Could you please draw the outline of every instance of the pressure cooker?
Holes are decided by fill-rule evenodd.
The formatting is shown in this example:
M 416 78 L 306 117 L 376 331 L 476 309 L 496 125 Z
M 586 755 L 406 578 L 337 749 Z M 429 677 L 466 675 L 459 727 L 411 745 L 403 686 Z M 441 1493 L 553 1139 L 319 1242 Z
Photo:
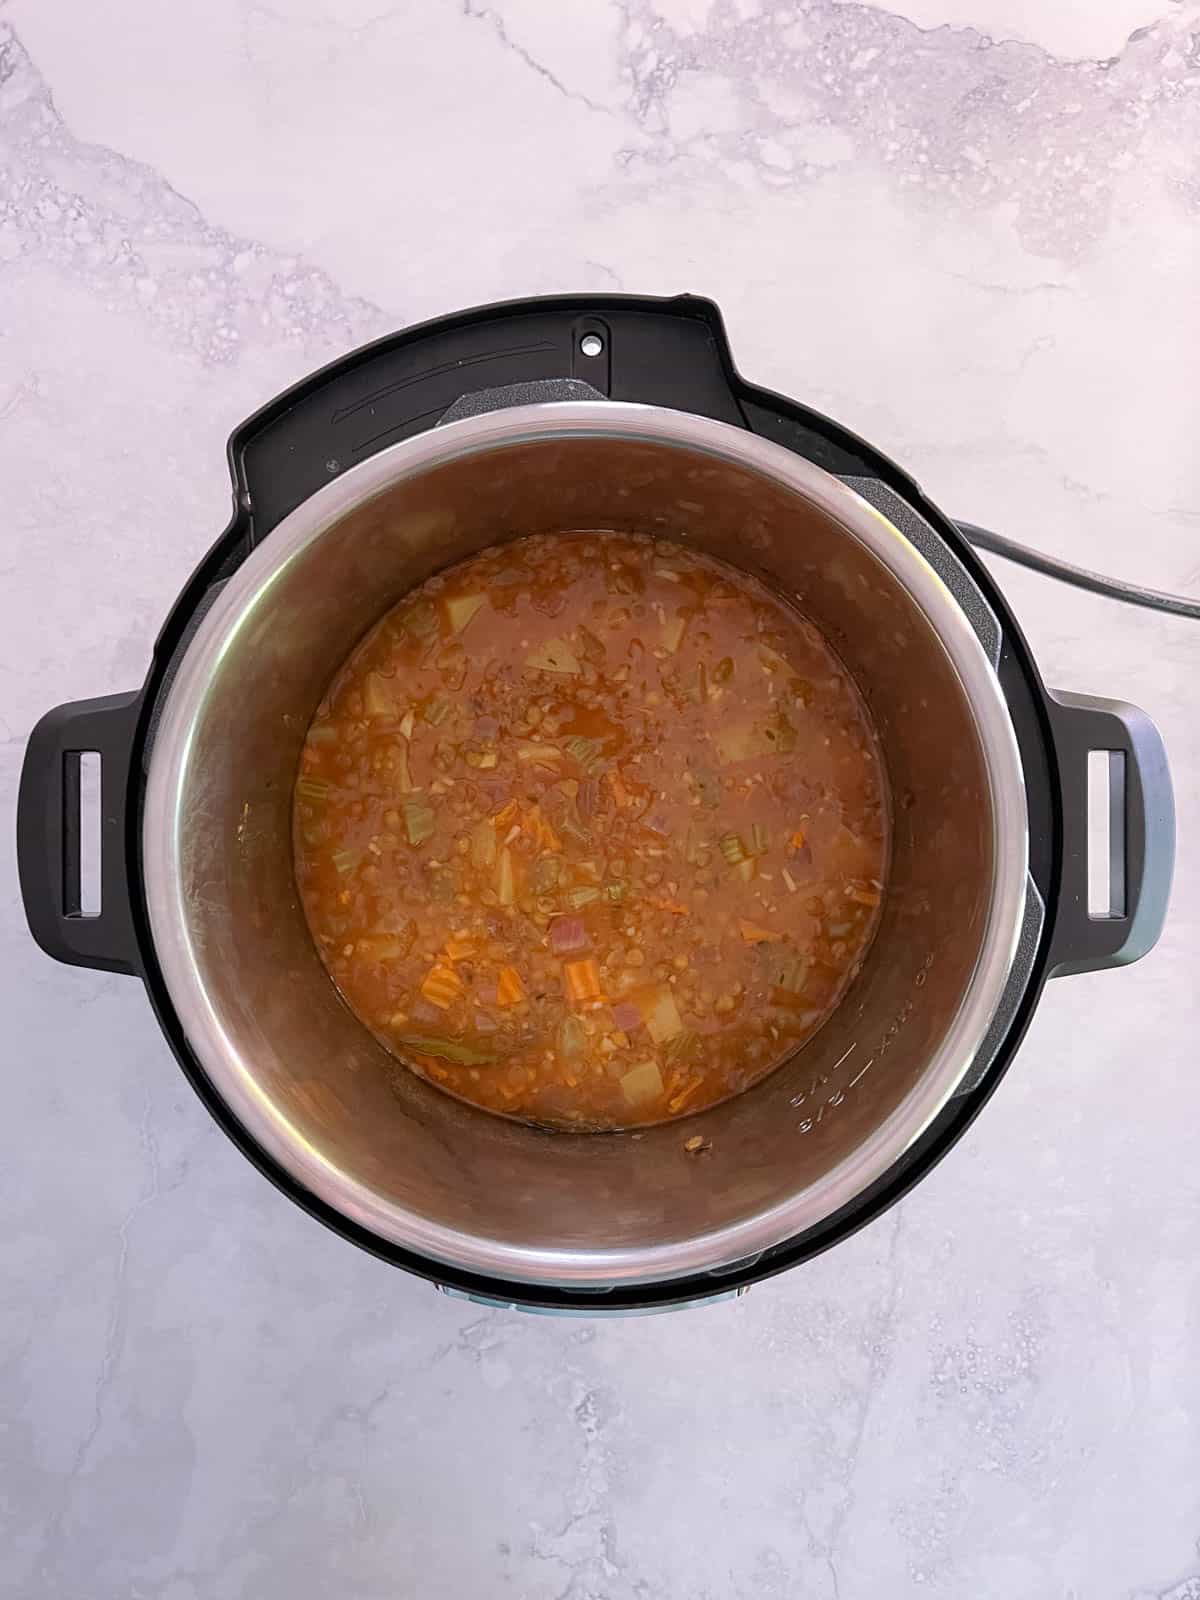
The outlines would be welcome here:
M 895 1202 L 949 1150 L 1001 1082 L 1047 978 L 1130 963 L 1153 947 L 1165 918 L 1174 847 L 1173 801 L 1163 745 L 1149 718 L 1128 703 L 1047 689 L 1001 592 L 952 522 L 880 452 L 808 406 L 749 384 L 735 370 L 717 306 L 701 298 L 547 298 L 491 306 L 405 330 L 346 356 L 280 396 L 235 431 L 229 445 L 234 515 L 167 617 L 141 689 L 50 710 L 28 740 L 18 804 L 19 871 L 29 926 L 46 953 L 62 961 L 138 976 L 185 1076 L 231 1139 L 288 1196 L 342 1236 L 450 1291 L 495 1303 L 590 1313 L 675 1307 L 738 1292 L 833 1245 Z M 296 891 L 291 857 L 290 796 L 305 730 L 332 673 L 378 617 L 431 574 L 505 539 L 562 528 L 646 532 L 731 561 L 792 599 L 819 627 L 855 678 L 879 731 L 893 804 L 892 853 L 880 928 L 853 986 L 822 1029 L 764 1082 L 692 1119 L 705 1155 L 691 1159 L 676 1124 L 605 1134 L 552 1133 L 459 1103 L 395 1064 L 340 999 L 315 951 Z M 1088 760 L 1095 751 L 1112 753 L 1110 901 L 1088 904 Z M 82 914 L 79 765 L 89 751 L 101 759 L 101 906 Z

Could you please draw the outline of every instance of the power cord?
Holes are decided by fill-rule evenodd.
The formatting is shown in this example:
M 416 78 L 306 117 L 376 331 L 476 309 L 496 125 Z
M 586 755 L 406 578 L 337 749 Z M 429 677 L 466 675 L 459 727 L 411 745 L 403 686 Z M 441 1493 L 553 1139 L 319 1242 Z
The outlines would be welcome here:
M 958 521 L 956 525 L 960 533 L 974 546 L 1068 584 L 1122 602 L 1193 620 L 1200 620 L 1200 600 L 1123 582 L 1048 556 L 970 522 Z

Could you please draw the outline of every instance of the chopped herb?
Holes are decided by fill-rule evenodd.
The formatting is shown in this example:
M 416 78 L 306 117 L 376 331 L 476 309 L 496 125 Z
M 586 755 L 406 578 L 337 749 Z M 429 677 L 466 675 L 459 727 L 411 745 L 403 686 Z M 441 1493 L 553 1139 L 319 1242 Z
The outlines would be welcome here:
M 673 1036 L 667 1043 L 664 1052 L 664 1056 L 668 1065 L 672 1067 L 688 1059 L 694 1051 L 698 1043 L 698 1037 L 694 1032 L 686 1031 Z
M 496 1053 L 484 1051 L 460 1041 L 445 1039 L 437 1036 L 415 1035 L 402 1035 L 397 1037 L 397 1044 L 416 1053 L 446 1060 L 459 1065 L 489 1065 L 500 1059 Z

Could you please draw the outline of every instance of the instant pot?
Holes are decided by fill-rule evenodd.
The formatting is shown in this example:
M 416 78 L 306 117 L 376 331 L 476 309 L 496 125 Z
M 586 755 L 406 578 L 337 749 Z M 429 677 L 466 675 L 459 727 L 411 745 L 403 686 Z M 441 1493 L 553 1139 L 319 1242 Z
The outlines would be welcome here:
M 63 961 L 139 976 L 188 1080 L 241 1151 L 291 1198 L 344 1237 L 454 1293 L 531 1308 L 586 1311 L 666 1308 L 730 1294 L 830 1247 L 894 1202 L 947 1152 L 996 1089 L 1048 978 L 1132 962 L 1151 949 L 1163 925 L 1173 858 L 1173 806 L 1165 754 L 1153 724 L 1130 704 L 1047 690 L 1003 597 L 956 528 L 894 464 L 837 424 L 736 374 L 717 307 L 706 300 L 598 296 L 533 300 L 484 308 L 407 330 L 345 357 L 287 392 L 240 427 L 229 442 L 234 518 L 189 581 L 164 626 L 141 690 L 60 707 L 38 722 L 26 751 L 17 816 L 20 878 L 30 928 L 46 952 Z M 886 759 L 894 812 L 892 858 L 880 929 L 854 985 L 827 1024 L 773 1075 L 732 1100 L 686 1120 L 632 1132 L 568 1136 L 511 1123 L 453 1099 L 397 1066 L 339 999 L 312 945 L 292 876 L 291 789 L 305 729 L 330 676 L 364 632 L 412 586 L 483 547 L 536 531 L 564 529 L 647 531 L 732 561 L 797 601 L 843 657 L 872 711 Z M 1112 752 L 1110 904 L 1097 915 L 1088 900 L 1088 763 L 1092 751 Z M 79 770 L 83 752 L 101 757 L 101 902 L 97 915 L 81 914 Z

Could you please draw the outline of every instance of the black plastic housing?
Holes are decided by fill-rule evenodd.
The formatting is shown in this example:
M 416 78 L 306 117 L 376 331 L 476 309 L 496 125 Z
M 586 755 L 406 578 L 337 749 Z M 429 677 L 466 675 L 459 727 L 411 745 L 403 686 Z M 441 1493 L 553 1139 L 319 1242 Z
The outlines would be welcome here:
M 114 756 L 116 789 L 105 789 L 105 816 L 128 901 L 118 895 L 108 950 L 103 929 L 64 935 L 61 916 L 29 916 L 36 938 L 56 958 L 140 973 L 165 1035 L 198 1096 L 245 1156 L 286 1195 L 332 1229 L 373 1254 L 457 1292 L 491 1302 L 587 1313 L 664 1309 L 712 1299 L 814 1257 L 878 1216 L 920 1180 L 968 1128 L 996 1087 L 1025 1031 L 1051 964 L 1062 869 L 1062 791 L 1052 720 L 1060 707 L 1047 695 L 1023 636 L 994 581 L 954 525 L 893 462 L 835 422 L 792 400 L 749 384 L 735 370 L 717 305 L 697 297 L 561 296 L 482 307 L 404 330 L 341 358 L 272 401 L 233 432 L 227 450 L 234 491 L 233 519 L 187 583 L 157 639 L 151 669 L 141 694 L 58 709 L 34 731 L 41 757 L 23 776 L 18 844 L 27 907 L 60 884 L 63 838 L 39 816 L 39 803 L 58 790 L 55 763 L 72 750 L 98 747 Z M 180 1028 L 159 973 L 142 901 L 141 806 L 156 704 L 214 589 L 287 514 L 324 484 L 377 451 L 435 425 L 458 399 L 481 391 L 543 384 L 547 379 L 583 383 L 607 397 L 694 412 L 758 433 L 840 476 L 878 479 L 934 529 L 977 584 L 1002 629 L 998 674 L 1016 733 L 1026 781 L 1031 874 L 1047 910 L 1026 986 L 999 1050 L 976 1088 L 957 1097 L 889 1173 L 846 1208 L 801 1236 L 718 1274 L 597 1292 L 478 1278 L 396 1248 L 334 1212 L 301 1187 L 252 1141 L 215 1093 Z M 121 738 L 114 743 L 96 721 L 97 709 L 119 718 Z M 93 718 L 86 731 L 70 728 L 70 713 Z M 585 354 L 588 334 L 600 339 L 600 353 Z

